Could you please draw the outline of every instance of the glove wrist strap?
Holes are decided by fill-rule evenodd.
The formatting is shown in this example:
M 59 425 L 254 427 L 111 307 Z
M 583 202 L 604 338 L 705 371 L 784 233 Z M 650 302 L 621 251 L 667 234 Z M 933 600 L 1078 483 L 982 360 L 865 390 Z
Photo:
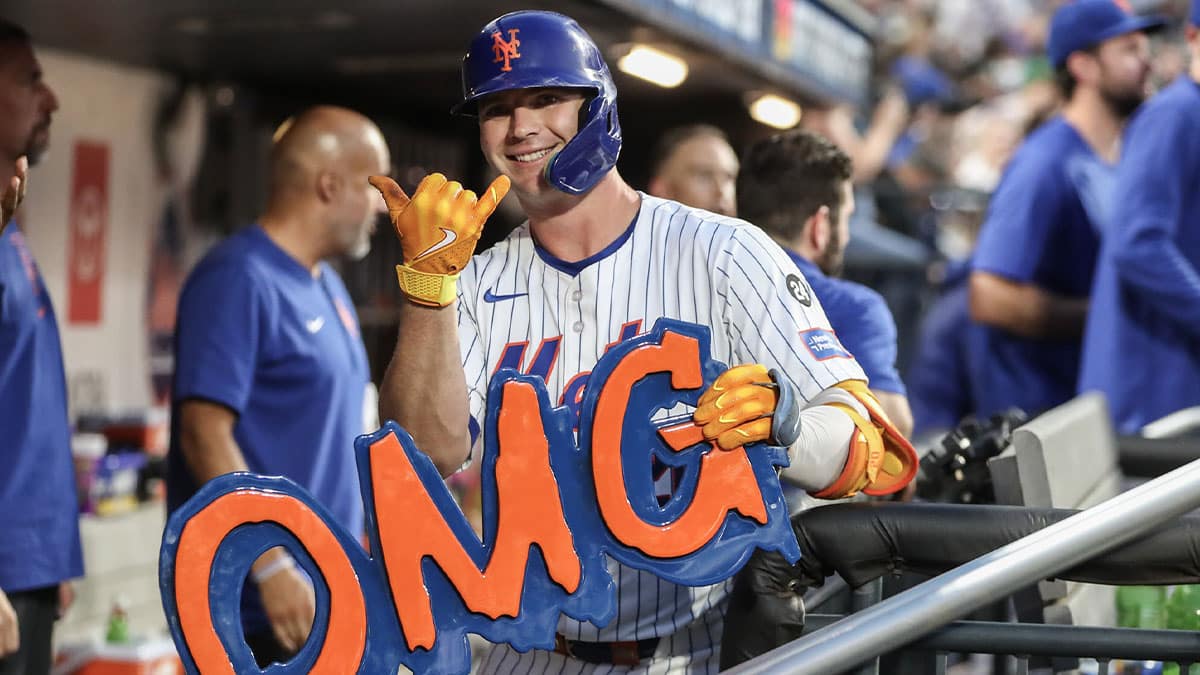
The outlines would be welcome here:
M 431 307 L 444 307 L 449 305 L 457 298 L 456 284 L 459 274 L 446 275 L 421 272 L 403 264 L 396 266 L 398 280 L 401 291 L 414 303 Z

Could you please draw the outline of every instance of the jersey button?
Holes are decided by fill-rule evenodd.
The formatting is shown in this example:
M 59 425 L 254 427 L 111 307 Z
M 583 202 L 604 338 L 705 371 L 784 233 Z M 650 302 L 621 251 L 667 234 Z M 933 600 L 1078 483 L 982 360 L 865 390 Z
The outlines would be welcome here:
M 582 321 L 578 321 L 573 324 L 572 328 L 573 328 L 574 332 L 579 333 L 583 331 L 584 327 L 584 323 Z
M 577 301 L 581 300 L 583 295 L 582 291 L 577 289 L 572 294 L 572 300 Z

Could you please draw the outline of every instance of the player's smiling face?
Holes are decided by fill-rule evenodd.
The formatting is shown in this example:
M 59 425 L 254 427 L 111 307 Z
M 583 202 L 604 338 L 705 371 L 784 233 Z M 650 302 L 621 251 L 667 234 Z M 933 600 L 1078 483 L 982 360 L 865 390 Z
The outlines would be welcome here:
M 534 88 L 499 92 L 482 99 L 478 105 L 481 149 L 490 164 L 511 179 L 514 190 L 520 194 L 531 195 L 551 188 L 544 176 L 545 168 L 552 158 L 578 131 L 580 109 L 585 101 L 584 92 L 569 88 Z

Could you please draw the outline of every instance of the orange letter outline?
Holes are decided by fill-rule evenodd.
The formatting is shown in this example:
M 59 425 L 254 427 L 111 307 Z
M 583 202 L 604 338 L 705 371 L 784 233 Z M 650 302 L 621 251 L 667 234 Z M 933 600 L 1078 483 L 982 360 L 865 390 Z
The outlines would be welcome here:
M 787 465 L 786 450 L 758 444 L 725 452 L 704 441 L 688 418 L 681 424 L 662 424 L 652 419 L 656 413 L 683 403 L 693 407 L 703 389 L 726 367 L 710 358 L 708 327 L 670 319 L 659 319 L 649 333 L 625 342 L 609 352 L 593 370 L 584 398 L 579 437 L 585 454 L 590 455 L 595 491 L 601 518 L 612 542 L 609 553 L 625 564 L 651 571 L 678 584 L 703 585 L 724 580 L 740 569 L 755 547 L 778 551 L 792 561 L 799 559 L 799 549 L 787 518 L 787 510 L 774 466 Z M 665 508 L 657 505 L 649 479 L 637 473 L 647 471 L 655 448 L 666 463 L 691 462 L 680 491 Z

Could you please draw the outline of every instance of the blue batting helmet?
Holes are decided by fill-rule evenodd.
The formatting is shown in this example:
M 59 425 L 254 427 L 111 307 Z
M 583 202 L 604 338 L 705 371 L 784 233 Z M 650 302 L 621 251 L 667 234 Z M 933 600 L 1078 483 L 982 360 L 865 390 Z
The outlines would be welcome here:
M 462 64 L 463 101 L 452 110 L 457 114 L 475 115 L 478 99 L 500 91 L 541 87 L 563 87 L 589 89 L 593 95 L 585 104 L 577 134 L 547 163 L 545 174 L 551 186 L 570 194 L 582 194 L 592 188 L 616 163 L 621 145 L 621 132 L 616 109 L 616 90 L 601 52 L 585 31 L 571 18 L 550 11 L 519 11 L 503 15 L 486 25 L 472 41 Z

